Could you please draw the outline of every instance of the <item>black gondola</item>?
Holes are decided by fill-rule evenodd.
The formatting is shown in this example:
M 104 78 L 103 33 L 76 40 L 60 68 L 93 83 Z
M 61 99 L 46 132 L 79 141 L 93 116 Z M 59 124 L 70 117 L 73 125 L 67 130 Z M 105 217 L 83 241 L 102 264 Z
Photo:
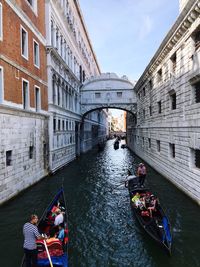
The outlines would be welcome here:
M 117 140 L 115 140 L 114 145 L 114 149 L 116 149 L 114 150 L 119 149 L 119 141 Z
M 39 221 L 38 225 L 38 229 L 41 234 L 44 234 L 48 236 L 50 228 L 54 227 L 52 217 L 52 212 L 54 208 L 59 206 L 59 208 L 63 211 L 64 215 L 64 227 L 65 237 L 62 243 L 60 242 L 56 242 L 51 244 L 47 244 L 43 241 L 37 241 L 38 253 L 38 257 L 37 266 L 49 266 L 64 267 L 68 267 L 68 225 L 66 205 L 64 193 L 63 188 L 61 188 L 58 192 L 45 210 Z M 25 257 L 23 257 L 21 267 L 25 267 Z M 48 252 L 50 255 L 50 259 L 49 261 Z
M 126 182 L 126 187 L 128 187 L 130 198 L 130 200 L 132 211 L 135 216 L 140 224 L 147 233 L 157 242 L 168 251 L 169 254 L 171 254 L 172 239 L 169 220 L 168 219 L 157 198 L 156 202 L 155 209 L 151 211 L 152 210 L 148 209 L 148 204 L 144 204 L 147 206 L 146 207 L 142 206 L 138 207 L 132 202 L 132 198 L 137 194 L 135 193 L 139 193 L 140 197 L 147 198 L 151 199 L 151 197 L 155 199 L 155 196 L 151 193 L 149 189 L 145 187 L 140 187 L 138 179 L 138 177 L 134 177 Z

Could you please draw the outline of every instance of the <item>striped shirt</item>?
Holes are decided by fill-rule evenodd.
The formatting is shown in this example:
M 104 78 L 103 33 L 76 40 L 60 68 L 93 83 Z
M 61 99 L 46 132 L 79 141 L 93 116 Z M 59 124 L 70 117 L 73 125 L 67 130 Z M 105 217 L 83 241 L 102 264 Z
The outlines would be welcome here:
M 40 237 L 40 234 L 38 230 L 37 226 L 34 225 L 28 222 L 27 224 L 26 222 L 23 228 L 24 239 L 24 243 L 23 247 L 26 249 L 31 250 L 33 250 L 37 248 L 36 241 L 37 238 Z

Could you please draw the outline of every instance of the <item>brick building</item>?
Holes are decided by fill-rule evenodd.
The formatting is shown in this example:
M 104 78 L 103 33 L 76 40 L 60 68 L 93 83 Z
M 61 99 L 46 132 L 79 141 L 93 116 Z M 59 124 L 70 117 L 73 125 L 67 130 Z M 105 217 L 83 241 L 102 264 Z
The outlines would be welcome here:
M 48 164 L 48 104 L 47 83 L 46 60 L 46 52 L 45 47 L 46 43 L 45 14 L 45 1 L 27 0 L 6 1 L 0 0 L 0 138 L 1 142 L 0 149 L 0 203 L 13 196 L 23 189 L 34 183 L 47 174 Z

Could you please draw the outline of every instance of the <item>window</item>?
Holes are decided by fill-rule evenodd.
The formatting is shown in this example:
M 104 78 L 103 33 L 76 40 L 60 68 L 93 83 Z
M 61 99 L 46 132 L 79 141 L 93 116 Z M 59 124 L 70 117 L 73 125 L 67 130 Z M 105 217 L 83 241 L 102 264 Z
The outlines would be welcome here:
M 60 131 L 60 126 L 61 128 L 60 122 L 60 118 L 58 121 L 58 131 Z
M 194 87 L 194 91 L 195 103 L 200 103 L 200 82 L 199 82 L 195 84 Z
M 152 106 L 149 106 L 149 115 L 152 116 Z
M 3 10 L 2 12 L 3 8 L 2 10 L 2 5 L 0 2 L 0 41 L 4 40 L 3 39 Z
M 151 147 L 151 140 L 152 139 L 148 138 L 148 144 L 149 150 Z
M 3 94 L 4 91 L 3 86 L 3 69 L 4 68 L 0 67 L 0 103 L 4 102 L 3 101 L 3 97 L 4 99 Z
M 195 32 L 193 36 L 195 47 L 196 52 L 198 49 L 199 51 L 200 45 L 200 29 L 198 28 Z
M 171 144 L 171 143 L 169 144 L 170 156 L 173 158 L 175 158 L 175 144 Z
M 176 109 L 176 93 L 174 92 L 170 94 L 171 105 L 171 109 L 174 110 Z
M 158 83 L 162 81 L 162 69 L 160 69 L 157 73 L 157 81 Z
M 65 128 L 65 121 L 63 119 L 62 124 L 62 129 L 64 132 Z
M 27 2 L 31 7 L 36 14 L 37 12 L 37 0 L 26 0 Z
M 39 45 L 34 39 L 33 44 L 33 50 L 34 54 L 33 52 L 34 56 L 34 65 L 39 68 L 40 64 L 39 48 Z
M 36 112 L 40 111 L 41 105 L 40 92 L 40 88 L 39 87 L 35 87 L 35 104 Z
M 200 169 L 200 150 L 196 149 L 194 152 L 194 154 L 195 166 Z
M 117 92 L 117 97 L 122 97 L 122 92 Z
M 143 109 L 143 119 L 145 119 L 145 109 Z
M 35 147 L 31 146 L 29 148 L 29 159 L 33 159 L 33 156 L 34 148 Z
M 143 91 L 143 96 L 145 96 L 146 95 L 145 88 L 144 86 Z
M 11 166 L 12 164 L 12 151 L 10 150 L 8 151 L 6 151 L 6 166 Z
M 54 117 L 53 122 L 53 129 L 55 133 L 56 130 L 56 119 Z
M 175 52 L 171 58 L 171 69 L 173 73 L 175 73 L 176 67 L 176 60 L 177 62 L 176 58 L 176 54 Z
M 157 145 L 157 151 L 160 152 L 160 140 L 158 140 L 156 141 Z
M 101 93 L 95 93 L 95 98 L 100 98 L 101 97 Z
M 21 54 L 24 58 L 28 59 L 28 33 L 21 25 Z
M 160 115 L 161 111 L 161 101 L 159 101 L 157 102 L 158 106 L 158 112 Z
M 22 80 L 22 87 L 23 99 L 22 97 L 23 105 L 23 109 L 28 109 L 29 107 L 29 85 L 28 81 L 24 80 Z

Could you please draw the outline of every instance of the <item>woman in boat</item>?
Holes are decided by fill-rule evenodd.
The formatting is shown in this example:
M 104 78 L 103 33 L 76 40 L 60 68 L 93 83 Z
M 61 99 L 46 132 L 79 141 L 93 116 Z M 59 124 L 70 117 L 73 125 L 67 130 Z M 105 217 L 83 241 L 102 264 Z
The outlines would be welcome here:
M 158 202 L 156 201 L 158 201 L 156 197 L 153 195 L 151 195 L 150 200 L 150 206 L 147 208 L 150 213 L 150 217 L 152 218 L 152 212 L 155 211 L 156 211 L 156 206 Z

